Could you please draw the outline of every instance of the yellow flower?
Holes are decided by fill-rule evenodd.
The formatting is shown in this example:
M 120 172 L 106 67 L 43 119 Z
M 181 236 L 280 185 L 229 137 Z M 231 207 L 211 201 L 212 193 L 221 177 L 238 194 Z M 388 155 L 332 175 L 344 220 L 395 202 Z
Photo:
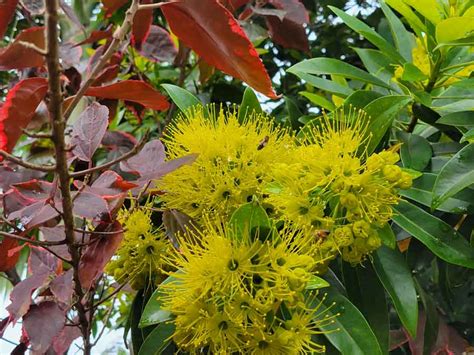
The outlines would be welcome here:
M 183 167 L 165 176 L 161 181 L 160 188 L 166 192 L 161 198 L 168 208 L 177 209 L 200 221 L 204 212 L 214 212 L 221 216 L 226 217 L 241 204 L 251 201 L 255 194 L 262 202 L 261 186 L 268 181 L 268 173 L 272 164 L 278 161 L 285 160 L 294 141 L 286 131 L 275 126 L 268 117 L 260 114 L 248 114 L 243 122 L 239 122 L 237 110 L 223 111 L 222 109 L 217 112 L 214 106 L 194 108 L 184 116 L 179 117 L 170 129 L 165 141 L 170 159 L 176 158 L 192 153 L 199 153 L 198 157 L 192 165 Z
M 301 353 L 320 350 L 321 346 L 311 341 L 311 335 L 316 334 L 320 325 L 316 312 L 320 307 L 310 308 L 305 303 L 305 287 L 317 262 L 310 254 L 312 246 L 312 238 L 303 233 L 284 228 L 263 241 L 250 233 L 234 233 L 234 228 L 206 220 L 203 232 L 196 232 L 178 236 L 179 250 L 166 257 L 166 263 L 179 271 L 171 273 L 172 280 L 162 285 L 163 295 L 163 308 L 175 315 L 174 321 L 176 328 L 173 339 L 180 349 L 193 353 L 207 347 L 214 353 L 229 353 L 274 354 Z M 299 337 L 297 342 L 291 342 L 289 338 L 281 336 L 281 327 Z M 293 320 L 294 325 L 285 325 L 282 312 Z
M 150 211 L 145 208 L 137 207 L 129 214 L 125 209 L 119 213 L 118 219 L 122 224 L 125 230 L 124 234 L 124 238 L 114 257 L 106 267 L 106 272 L 114 276 L 117 282 L 121 283 L 125 282 L 129 282 L 133 289 L 140 289 L 146 286 L 147 282 L 158 284 L 163 280 L 163 275 L 162 271 L 163 263 L 163 255 L 169 252 L 170 244 L 166 236 L 162 230 L 154 231 L 151 221 Z

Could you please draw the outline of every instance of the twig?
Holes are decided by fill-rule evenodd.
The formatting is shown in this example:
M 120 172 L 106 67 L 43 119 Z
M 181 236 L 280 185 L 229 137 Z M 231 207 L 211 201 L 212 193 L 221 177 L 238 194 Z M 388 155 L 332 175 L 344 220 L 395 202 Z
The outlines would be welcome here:
M 47 54 L 46 50 L 43 49 L 30 42 L 20 41 L 18 43 L 23 46 L 29 49 L 31 49 L 38 53 L 39 54 L 43 56 L 46 56 Z
M 85 175 L 90 174 L 94 172 L 106 169 L 122 161 L 126 160 L 135 155 L 141 150 L 147 141 L 149 136 L 148 131 L 143 137 L 140 142 L 136 145 L 129 151 L 121 156 L 111 161 L 99 166 L 94 167 L 84 170 L 76 172 L 70 174 L 71 177 L 76 178 Z
M 167 3 L 165 2 L 160 2 L 162 3 L 145 4 L 143 4 L 139 5 L 138 10 L 147 10 L 160 8 L 163 5 Z
M 43 247 L 52 246 L 64 245 L 66 244 L 66 240 L 56 241 L 44 241 L 32 239 L 14 234 L 6 232 L 0 231 L 0 235 L 13 239 L 20 241 L 26 242 L 31 244 L 36 245 Z
M 22 159 L 10 154 L 4 150 L 0 150 L 0 156 L 4 157 L 7 160 L 13 162 L 18 165 L 24 167 L 28 169 L 44 172 L 51 172 L 55 170 L 55 166 L 50 165 L 52 166 L 40 165 L 34 164 L 23 161 Z
M 14 268 L 11 269 L 6 271 L 5 272 L 6 278 L 11 282 L 13 286 L 14 286 L 21 282 L 21 279 L 16 269 Z
M 120 27 L 114 32 L 112 41 L 103 55 L 96 65 L 91 71 L 89 76 L 79 89 L 74 98 L 67 108 L 64 113 L 64 117 L 66 121 L 84 95 L 87 90 L 93 83 L 96 79 L 97 76 L 105 66 L 106 64 L 117 50 L 132 26 L 134 17 L 139 8 L 139 0 L 133 0 L 132 3 L 126 13 L 124 21 Z
M 24 129 L 23 128 L 23 133 L 29 137 L 33 138 L 46 139 L 51 139 L 52 137 L 52 135 L 48 133 L 37 133 L 29 132 L 28 130 Z

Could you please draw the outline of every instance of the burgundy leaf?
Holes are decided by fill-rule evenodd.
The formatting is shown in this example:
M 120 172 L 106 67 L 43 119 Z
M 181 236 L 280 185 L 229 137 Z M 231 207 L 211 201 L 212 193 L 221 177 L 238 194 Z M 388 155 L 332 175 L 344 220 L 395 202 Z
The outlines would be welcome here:
M 87 90 L 85 94 L 88 96 L 92 96 L 101 98 L 125 100 L 136 102 L 148 108 L 163 111 L 169 109 L 169 103 L 164 95 L 163 95 L 146 82 L 138 80 L 125 80 L 109 85 L 97 87 L 92 87 Z
M 3 163 L 0 167 L 0 188 L 4 191 L 8 191 L 13 184 L 17 184 L 23 182 L 34 179 L 36 179 L 44 175 L 44 173 L 28 169 L 24 169 L 20 167 L 14 166 L 10 166 Z
M 43 240 L 50 242 L 57 242 L 65 240 L 65 231 L 63 225 L 58 225 L 54 227 L 41 227 L 39 228 L 42 234 Z M 56 245 L 48 247 L 54 252 L 61 257 L 65 259 L 70 259 L 70 256 L 67 245 Z M 79 238 L 76 239 L 79 240 Z
M 120 150 L 120 148 L 125 148 L 127 151 L 133 148 L 137 143 L 136 138 L 132 135 L 126 132 L 118 131 L 107 131 L 102 141 L 102 145 L 106 146 L 112 150 Z
M 14 188 L 21 194 L 32 202 L 36 202 L 37 201 L 46 199 L 50 196 L 53 185 L 52 183 L 42 180 L 33 179 L 28 181 L 20 183 L 14 184 Z
M 27 206 L 31 204 L 31 200 L 25 197 L 19 193 L 17 189 L 13 188 L 4 193 L 2 197 L 4 213 L 10 220 L 14 219 L 9 216 L 16 211 L 18 211 Z
M 147 38 L 149 34 L 153 19 L 153 12 L 152 8 L 147 10 L 139 10 L 135 15 L 134 20 L 132 26 L 132 43 L 137 49 L 141 48 L 142 44 Z M 144 4 L 148 4 L 152 2 L 151 0 L 142 0 L 141 3 Z
M 68 18 L 80 29 L 84 32 L 85 31 L 84 27 L 76 14 L 74 10 L 66 1 L 67 0 L 60 0 L 60 6 L 63 11 Z
M 272 87 L 272 82 L 255 48 L 231 12 L 216 0 L 177 0 L 164 3 L 161 9 L 167 20 L 172 32 L 187 46 L 192 49 L 207 62 L 225 73 L 242 80 L 259 92 L 271 98 L 278 98 Z
M 79 46 L 85 44 L 89 44 L 97 42 L 103 39 L 107 39 L 112 37 L 113 32 L 111 26 L 110 28 L 106 30 L 102 30 L 92 31 L 90 35 L 84 40 L 76 44 L 76 46 Z
M 50 278 L 53 274 L 48 270 L 44 268 L 34 273 L 33 275 L 17 284 L 13 289 L 10 294 L 11 304 L 6 307 L 13 321 L 17 320 L 27 313 L 30 307 L 31 303 L 31 296 L 34 291 L 39 288 L 46 286 L 49 282 Z
M 90 162 L 94 153 L 100 145 L 102 139 L 106 131 L 108 124 L 108 108 L 97 103 L 93 103 L 82 112 L 72 129 L 72 136 L 71 143 L 73 147 L 72 153 L 81 160 Z
M 146 39 L 142 44 L 141 49 L 138 51 L 141 55 L 153 61 L 168 62 L 172 63 L 174 60 L 178 52 L 176 47 L 169 34 L 166 30 L 159 26 L 152 25 L 150 29 L 149 33 Z
M 60 309 L 57 303 L 48 301 L 37 305 L 33 305 L 27 314 L 23 318 L 23 327 L 30 341 L 32 350 L 42 354 L 48 350 L 52 344 L 53 340 L 61 331 L 64 327 L 66 316 L 64 311 Z
M 104 215 L 108 216 L 110 212 L 107 205 L 106 201 L 99 195 L 88 192 L 80 192 L 78 196 L 74 200 L 73 213 L 78 216 L 89 219 L 103 219 Z
M 81 336 L 81 332 L 79 327 L 73 326 L 64 326 L 60 333 L 53 340 L 53 349 L 56 354 L 64 354 L 70 347 L 73 341 Z
M 18 0 L 2 0 L 4 1 L 0 1 L 0 38 L 3 38 L 4 34 L 8 27 L 8 25 L 12 19 L 14 15 L 16 7 L 18 3 Z
M 50 253 L 46 250 L 40 247 L 30 246 L 30 254 L 28 262 L 28 266 L 31 274 L 35 274 L 41 270 L 49 271 L 51 273 L 57 273 L 62 267 L 62 265 L 57 257 Z
M 125 161 L 121 162 L 120 166 L 123 171 L 128 172 L 142 176 L 152 174 L 160 166 L 164 163 L 166 156 L 165 152 L 164 147 L 160 140 L 156 139 L 150 141 L 146 143 L 140 152 L 131 158 Z
M 96 179 L 88 190 L 88 191 L 96 194 L 101 196 L 106 199 L 110 198 L 114 198 L 118 195 L 120 195 L 131 189 L 135 188 L 137 185 L 133 183 L 126 181 L 119 175 L 115 172 L 110 170 L 103 173 Z
M 0 149 L 11 151 L 20 137 L 23 133 L 22 129 L 27 127 L 34 115 L 36 109 L 43 99 L 47 91 L 47 79 L 43 78 L 29 78 L 23 80 L 18 83 L 8 92 L 5 103 L 0 109 Z M 1 63 L 2 55 L 0 51 L 0 70 L 2 70 Z
M 184 165 L 192 164 L 195 160 L 197 158 L 197 154 L 189 154 L 189 155 L 172 160 L 164 163 L 158 166 L 153 170 L 148 171 L 148 172 L 141 176 L 139 180 L 146 180 L 146 181 L 158 179 L 167 174 L 179 168 Z
M 69 43 L 65 43 L 60 45 L 59 52 L 62 66 L 64 69 L 68 69 L 79 64 L 82 54 L 82 49 L 79 47 L 73 45 L 75 44 Z
M 33 67 L 41 67 L 44 63 L 44 57 L 32 49 L 24 46 L 19 42 L 28 42 L 33 44 L 42 49 L 45 49 L 44 27 L 32 27 L 22 31 L 8 47 L 0 49 L 0 70 L 23 69 Z
M 45 200 L 42 200 L 27 206 L 19 211 L 17 211 L 9 215 L 8 218 L 11 220 L 19 218 L 21 222 L 27 229 L 31 229 L 44 223 L 51 220 L 59 215 L 58 211 L 62 211 L 62 206 L 59 204 L 55 204 L 55 208 L 49 203 Z
M 71 269 L 58 276 L 50 283 L 49 287 L 51 291 L 58 301 L 67 305 L 69 305 L 71 301 L 73 294 L 73 269 Z
M 19 244 L 17 240 L 12 238 L 7 237 L 3 237 L 3 239 L 0 243 L 0 272 L 4 272 L 9 270 L 13 268 L 16 264 L 20 256 L 19 249 L 12 253 L 12 250 L 17 249 Z
M 110 17 L 114 12 L 123 6 L 129 1 L 127 0 L 102 0 L 106 16 L 106 17 Z
M 34 16 L 41 15 L 44 11 L 44 0 L 22 0 L 22 3 L 26 9 L 30 14 Z
M 106 235 L 98 234 L 93 234 L 91 238 L 92 241 L 88 246 L 81 258 L 79 269 L 79 275 L 82 287 L 85 289 L 89 289 L 92 287 L 93 283 L 103 272 L 104 267 L 110 260 L 115 253 L 123 237 L 122 225 L 116 220 L 112 225 L 103 223 L 98 226 L 96 230 L 99 232 L 107 231 L 116 233 Z
M 307 11 L 303 3 L 299 0 L 268 0 L 269 3 L 278 9 L 281 9 L 287 12 L 285 18 L 300 25 L 304 24 L 309 23 L 309 16 Z
M 93 84 L 93 86 L 100 86 L 101 84 L 109 82 L 115 79 L 118 75 L 120 71 L 120 66 L 119 64 L 115 64 L 106 67 L 101 71 L 95 80 Z

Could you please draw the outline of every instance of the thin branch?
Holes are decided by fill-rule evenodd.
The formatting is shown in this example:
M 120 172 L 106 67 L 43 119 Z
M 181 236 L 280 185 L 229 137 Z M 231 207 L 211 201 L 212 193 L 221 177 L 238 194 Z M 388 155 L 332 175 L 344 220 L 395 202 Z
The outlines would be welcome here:
M 139 0 L 133 0 L 132 3 L 126 13 L 125 19 L 121 26 L 114 32 L 112 41 L 107 49 L 95 66 L 91 71 L 89 76 L 81 86 L 71 102 L 64 112 L 64 117 L 66 121 L 82 98 L 87 90 L 93 83 L 98 75 L 117 50 L 125 38 L 132 26 L 134 17 L 139 8 Z
M 66 240 L 56 241 L 44 241 L 32 239 L 14 234 L 6 232 L 0 231 L 0 235 L 13 239 L 20 241 L 26 242 L 31 244 L 36 245 L 43 247 L 52 246 L 64 245 L 66 244 Z
M 46 56 L 47 54 L 46 50 L 43 49 L 30 42 L 20 41 L 18 43 L 23 46 L 29 49 L 33 50 L 39 54 L 43 56 Z
M 167 3 L 165 2 L 160 2 L 162 3 L 147 4 L 143 4 L 139 5 L 138 10 L 150 10 L 159 8 L 165 4 Z
M 37 133 L 29 132 L 28 130 L 24 129 L 23 128 L 23 133 L 29 137 L 33 138 L 46 139 L 51 139 L 52 137 L 53 136 L 49 133 Z
M 26 162 L 20 158 L 10 154 L 4 150 L 0 150 L 0 156 L 4 157 L 7 160 L 13 162 L 18 165 L 24 167 L 28 169 L 44 172 L 51 172 L 55 170 L 55 166 L 53 166 L 39 165 Z
M 99 166 L 93 167 L 92 168 L 76 172 L 70 174 L 71 177 L 75 178 L 89 174 L 98 171 L 106 169 L 120 162 L 128 159 L 137 154 L 143 147 L 147 141 L 149 136 L 148 131 L 143 137 L 138 144 L 134 146 L 131 150 L 119 157 L 111 161 Z
M 21 279 L 15 267 L 11 269 L 4 272 L 6 276 L 6 277 L 12 284 L 14 286 L 21 282 Z

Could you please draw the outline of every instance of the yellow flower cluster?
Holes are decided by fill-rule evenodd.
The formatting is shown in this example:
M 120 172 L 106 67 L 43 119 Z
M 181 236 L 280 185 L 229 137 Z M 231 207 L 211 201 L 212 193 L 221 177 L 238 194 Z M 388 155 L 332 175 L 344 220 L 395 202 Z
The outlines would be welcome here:
M 108 274 L 113 275 L 116 281 L 120 283 L 129 282 L 132 288 L 137 289 L 143 288 L 147 282 L 158 284 L 163 280 L 163 275 L 162 271 L 163 263 L 163 256 L 169 252 L 170 244 L 164 232 L 160 230 L 154 232 L 149 209 L 139 208 L 132 209 L 132 212 L 122 211 L 118 218 L 125 230 L 124 234 L 124 238 L 114 258 L 107 265 L 105 270 Z
M 203 212 L 212 212 L 224 217 L 229 216 L 237 206 L 252 200 L 254 196 L 260 196 L 261 187 L 269 181 L 268 171 L 276 161 L 287 159 L 293 141 L 286 131 L 275 126 L 266 116 L 259 114 L 248 114 L 243 122 L 239 122 L 238 113 L 235 109 L 224 113 L 222 109 L 217 112 L 213 106 L 196 108 L 178 119 L 170 129 L 165 141 L 170 159 L 180 157 L 192 152 L 200 154 L 192 165 L 182 167 L 167 175 L 161 181 L 160 188 L 166 192 L 162 199 L 166 207 L 180 210 L 198 221 L 202 219 Z
M 366 154 L 363 148 L 370 137 L 366 131 L 366 117 L 363 111 L 350 110 L 349 115 L 340 109 L 334 112 L 331 119 L 325 114 L 319 124 L 307 130 L 301 146 L 295 149 L 295 158 L 291 161 L 276 164 L 273 170 L 274 181 L 268 186 L 268 202 L 272 204 L 284 220 L 309 233 L 313 233 L 318 240 L 317 252 L 324 258 L 342 254 L 343 259 L 352 263 L 358 263 L 369 253 L 382 245 L 377 230 L 385 225 L 392 216 L 391 206 L 398 202 L 397 188 L 407 189 L 411 186 L 411 176 L 395 164 L 400 157 L 393 151 L 384 151 L 365 158 Z
M 316 299 L 315 294 L 305 290 L 316 262 L 310 254 L 312 240 L 306 234 L 285 229 L 266 236 L 253 236 L 249 233 L 236 233 L 233 228 L 221 225 L 217 227 L 207 221 L 203 232 L 178 237 L 179 250 L 171 254 L 166 261 L 170 267 L 176 267 L 178 271 L 171 274 L 172 280 L 162 284 L 163 308 L 175 315 L 173 321 L 176 327 L 173 338 L 180 350 L 196 354 L 204 349 L 217 354 L 245 353 L 252 354 L 299 354 L 325 351 L 324 347 L 314 341 L 313 335 L 321 334 L 320 327 L 334 322 L 325 309 L 321 310 L 322 301 Z

